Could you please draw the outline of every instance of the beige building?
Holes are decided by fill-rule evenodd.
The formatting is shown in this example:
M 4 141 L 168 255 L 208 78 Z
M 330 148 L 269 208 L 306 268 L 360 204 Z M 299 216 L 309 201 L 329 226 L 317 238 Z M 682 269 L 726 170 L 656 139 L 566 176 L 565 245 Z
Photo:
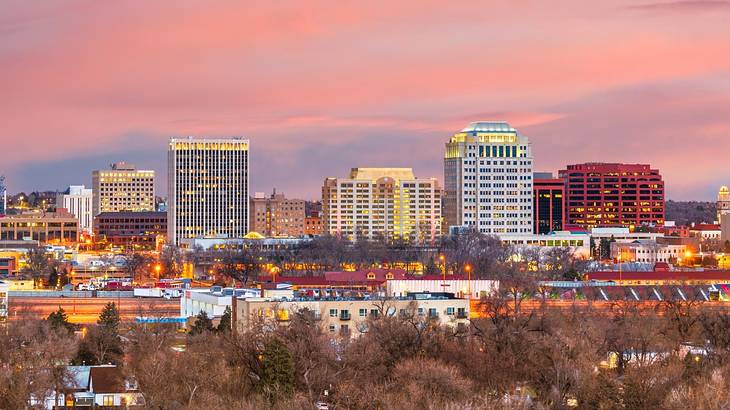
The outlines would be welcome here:
M 151 170 L 137 170 L 134 165 L 121 162 L 112 165 L 112 170 L 96 170 L 92 172 L 93 210 L 93 217 L 103 212 L 113 212 L 130 211 L 134 212 L 155 211 L 155 172 Z
M 347 178 L 325 178 L 322 194 L 322 204 L 324 231 L 330 234 L 346 237 L 354 240 L 361 239 L 374 240 L 382 238 L 393 240 L 401 239 L 414 243 L 434 243 L 441 235 L 441 190 L 436 178 L 422 179 L 416 178 L 411 168 L 353 168 Z
M 268 196 L 260 192 L 255 193 L 250 200 L 250 230 L 258 233 L 267 237 L 297 237 L 305 234 L 305 201 L 298 199 L 287 199 L 284 194 L 274 191 L 272 195 Z
M 376 318 L 384 315 L 408 317 L 424 322 L 437 321 L 442 324 L 455 327 L 466 326 L 469 321 L 469 299 L 459 299 L 431 297 L 427 294 L 418 294 L 414 297 L 377 300 L 351 299 L 331 300 L 279 301 L 261 298 L 236 299 L 235 304 L 235 320 L 238 331 L 246 330 L 256 318 L 265 318 L 276 321 L 281 325 L 287 325 L 293 314 L 306 309 L 310 311 L 324 332 L 347 337 L 356 337 L 367 331 L 367 320 L 372 317 Z
M 87 189 L 84 185 L 76 186 L 72 185 L 64 192 L 57 195 L 57 208 L 64 208 L 79 219 L 79 226 L 82 231 L 89 235 L 93 234 L 93 224 L 94 216 L 92 212 L 93 204 L 93 194 L 92 189 Z
M 40 212 L 6 216 L 0 220 L 0 240 L 34 240 L 43 243 L 57 243 L 61 244 L 78 242 L 79 236 L 79 220 L 72 214 L 62 208 L 55 212 Z
M 717 213 L 717 219 L 718 223 L 722 223 L 722 216 L 730 214 L 730 189 L 726 186 L 722 186 L 719 191 L 716 205 Z

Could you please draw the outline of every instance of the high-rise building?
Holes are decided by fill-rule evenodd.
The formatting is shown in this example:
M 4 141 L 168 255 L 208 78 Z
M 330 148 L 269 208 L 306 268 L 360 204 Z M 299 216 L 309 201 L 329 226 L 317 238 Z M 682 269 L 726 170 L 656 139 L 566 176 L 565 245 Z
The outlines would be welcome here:
M 275 189 L 271 196 L 267 196 L 261 192 L 256 192 L 250 201 L 250 230 L 268 237 L 296 237 L 304 235 L 305 227 L 305 201 L 300 199 L 287 199 L 283 193 L 276 193 Z
M 521 134 L 506 122 L 474 122 L 452 136 L 446 146 L 444 165 L 444 213 L 447 227 L 466 227 L 487 234 L 503 235 L 518 234 L 531 234 L 533 230 L 533 159 L 529 139 Z
M 56 204 L 57 208 L 65 208 L 79 220 L 79 229 L 90 236 L 93 232 L 93 223 L 94 217 L 92 209 L 93 195 L 92 189 L 88 189 L 83 185 L 71 185 L 67 190 L 62 193 L 58 194 Z
M 435 178 L 423 179 L 416 178 L 411 168 L 353 168 L 348 178 L 325 178 L 322 194 L 322 208 L 325 232 L 355 240 L 359 239 L 374 240 L 382 239 L 391 240 L 404 240 L 414 243 L 434 243 L 441 234 L 440 224 L 441 214 L 441 192 L 438 182 Z
M 7 206 L 7 192 L 5 187 L 4 182 L 5 181 L 4 176 L 0 176 L 0 216 L 4 216 L 6 212 Z
M 559 177 L 565 181 L 566 195 L 567 223 L 588 229 L 599 226 L 663 226 L 665 217 L 665 205 L 664 182 L 658 170 L 644 164 L 594 163 L 567 165 L 565 170 L 559 171 Z
M 151 170 L 137 170 L 134 165 L 123 162 L 113 164 L 111 170 L 96 170 L 92 172 L 93 210 L 93 217 L 102 212 L 118 212 L 122 211 L 141 212 L 155 210 L 155 172 Z
M 175 245 L 181 244 L 181 239 L 206 237 L 229 238 L 241 238 L 248 233 L 249 213 L 249 140 L 240 138 L 210 139 L 189 137 L 171 139 L 169 143 L 168 158 L 168 241 Z
M 719 191 L 716 205 L 717 213 L 717 219 L 718 223 L 722 223 L 722 216 L 730 213 L 730 191 L 727 186 L 722 186 Z
M 546 234 L 564 230 L 565 226 L 565 199 L 564 195 L 565 189 L 563 180 L 554 178 L 551 173 L 535 173 L 533 179 L 533 198 L 534 218 L 533 229 L 535 234 Z

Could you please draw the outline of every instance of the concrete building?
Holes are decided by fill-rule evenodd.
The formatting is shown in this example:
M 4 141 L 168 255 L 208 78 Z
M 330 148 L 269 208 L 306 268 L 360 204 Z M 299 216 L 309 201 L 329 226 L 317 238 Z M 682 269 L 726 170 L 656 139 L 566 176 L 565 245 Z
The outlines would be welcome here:
M 723 215 L 730 214 L 730 189 L 726 186 L 722 186 L 719 191 L 716 205 L 717 213 L 717 222 L 721 223 Z
M 286 326 L 294 313 L 305 310 L 311 312 L 322 330 L 334 336 L 339 336 L 347 338 L 359 336 L 368 331 L 367 324 L 368 318 L 399 315 L 411 317 L 424 322 L 433 321 L 456 328 L 466 326 L 469 321 L 470 303 L 469 299 L 457 299 L 445 294 L 427 294 L 415 293 L 403 298 L 371 299 L 340 298 L 336 300 L 315 299 L 279 300 L 259 298 L 236 299 L 235 304 L 235 322 L 238 330 L 243 331 L 251 325 L 252 321 L 262 317 L 274 320 L 280 325 Z
M 594 163 L 567 165 L 565 170 L 559 171 L 559 177 L 565 180 L 566 187 L 567 223 L 587 229 L 603 226 L 615 226 L 636 227 L 644 225 L 651 226 L 663 226 L 665 217 L 665 201 L 664 182 L 658 170 L 644 164 Z
M 250 200 L 250 221 L 249 230 L 263 235 L 267 237 L 297 237 L 305 234 L 305 201 L 300 199 L 287 199 L 283 193 L 276 193 L 275 189 L 272 195 L 268 196 L 261 192 L 257 192 Z
M 464 226 L 476 229 L 482 233 L 501 236 L 533 233 L 533 160 L 529 139 L 505 122 L 474 122 L 451 137 L 446 146 L 444 165 L 444 218 L 447 226 Z
M 95 217 L 95 233 L 97 241 L 105 241 L 114 246 L 131 248 L 141 250 L 155 250 L 163 243 L 167 233 L 167 212 L 103 212 Z
M 628 262 L 649 263 L 680 263 L 685 256 L 687 249 L 686 245 L 677 245 L 659 244 L 653 241 L 641 240 L 628 243 L 621 243 L 617 242 L 611 243 L 611 258 L 622 263 Z
M 696 237 L 703 241 L 721 240 L 721 225 L 717 224 L 692 224 L 689 228 L 689 232 L 691 237 Z
M 93 189 L 86 189 L 84 185 L 72 185 L 65 191 L 57 195 L 57 208 L 63 208 L 67 210 L 79 220 L 79 229 L 84 233 L 88 235 L 93 235 L 93 222 L 94 218 L 93 209 Z
M 590 237 L 597 243 L 603 239 L 611 241 L 615 241 L 621 243 L 629 243 L 638 240 L 644 240 L 655 241 L 659 238 L 663 237 L 665 233 L 659 232 L 632 232 L 628 227 L 604 227 L 600 228 L 595 228 L 591 229 Z
M 93 210 L 93 217 L 102 212 L 114 212 L 127 211 L 138 212 L 155 210 L 155 172 L 150 170 L 137 170 L 134 165 L 123 162 L 112 164 L 111 170 L 96 170 L 92 172 Z
M 168 241 L 175 246 L 184 238 L 213 237 L 242 238 L 249 232 L 249 140 L 241 138 L 211 139 L 189 137 L 171 139 L 169 143 L 168 158 Z
M 565 229 L 566 222 L 565 217 L 565 186 L 563 180 L 554 178 L 551 173 L 535 173 L 533 179 L 533 207 L 534 213 L 533 228 L 534 234 L 547 234 L 554 231 L 561 231 Z
M 726 214 L 721 215 L 721 240 L 724 244 L 725 241 L 730 241 L 730 213 Z
M 5 180 L 4 176 L 0 176 L 0 216 L 4 216 L 6 212 L 7 208 L 7 191 L 5 187 Z
M 60 209 L 56 212 L 42 212 L 26 213 L 18 215 L 10 215 L 6 216 L 0 220 L 0 241 L 10 241 L 33 240 L 43 243 L 74 243 L 79 241 L 79 222 L 77 218 L 64 209 Z
M 353 168 L 347 178 L 326 178 L 322 191 L 322 206 L 325 232 L 355 240 L 359 239 L 376 240 L 381 238 L 389 240 L 403 240 L 417 244 L 433 243 L 441 236 L 441 191 L 436 178 L 422 179 L 416 178 L 411 168 Z

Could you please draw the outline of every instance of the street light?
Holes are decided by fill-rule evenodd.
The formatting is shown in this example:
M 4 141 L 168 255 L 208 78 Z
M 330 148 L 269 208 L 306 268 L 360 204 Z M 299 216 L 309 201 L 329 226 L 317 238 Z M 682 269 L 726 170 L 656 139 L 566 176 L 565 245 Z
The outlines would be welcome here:
M 161 266 L 158 262 L 158 264 L 156 264 L 154 268 L 157 275 L 158 280 L 159 279 L 161 270 Z
M 472 297 L 471 290 L 471 272 L 472 268 L 470 264 L 466 264 L 465 269 L 468 275 L 468 287 L 469 299 L 473 298 Z

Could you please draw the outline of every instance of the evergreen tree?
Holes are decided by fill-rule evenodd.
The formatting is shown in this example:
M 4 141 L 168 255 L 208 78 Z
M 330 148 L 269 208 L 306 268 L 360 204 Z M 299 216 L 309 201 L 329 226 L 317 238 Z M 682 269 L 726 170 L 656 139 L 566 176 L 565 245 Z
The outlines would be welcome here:
M 120 322 L 120 317 L 119 312 L 115 303 L 109 302 L 104 308 L 99 317 L 97 324 L 104 330 L 110 331 L 115 334 L 118 334 L 118 329 Z
M 232 327 L 232 317 L 231 310 L 228 305 L 225 310 L 223 315 L 222 315 L 219 323 L 217 329 L 218 332 L 227 332 L 231 331 Z
M 49 314 L 47 320 L 51 326 L 56 329 L 64 329 L 68 331 L 72 331 L 74 327 L 68 320 L 68 317 L 63 308 L 59 306 L 58 310 Z
M 189 335 L 196 335 L 211 331 L 214 329 L 212 320 L 210 319 L 205 311 L 201 311 L 196 317 L 196 319 L 194 323 L 191 327 L 189 331 Z
M 276 401 L 277 397 L 282 396 L 290 396 L 294 389 L 295 375 L 294 360 L 290 350 L 280 339 L 274 337 L 267 342 L 261 356 L 261 383 L 260 387 L 263 393 L 268 396 L 271 401 Z

